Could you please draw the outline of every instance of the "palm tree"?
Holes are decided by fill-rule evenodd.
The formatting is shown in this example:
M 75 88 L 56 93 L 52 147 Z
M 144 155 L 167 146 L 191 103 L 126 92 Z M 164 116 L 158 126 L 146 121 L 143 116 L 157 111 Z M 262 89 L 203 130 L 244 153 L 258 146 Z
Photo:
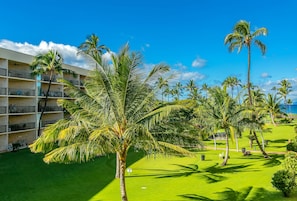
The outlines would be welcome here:
M 256 86 L 253 86 L 251 91 L 252 103 L 253 103 L 252 107 L 249 106 L 250 102 L 249 97 L 247 94 L 244 102 L 248 109 L 246 112 L 245 125 L 245 126 L 250 129 L 250 146 L 252 149 L 253 140 L 255 140 L 261 152 L 265 158 L 269 157 L 267 153 L 265 151 L 263 147 L 264 147 L 264 140 L 262 136 L 262 147 L 261 145 L 258 138 L 257 133 L 256 131 L 260 131 L 262 133 L 263 128 L 265 123 L 263 119 L 264 119 L 266 114 L 263 114 L 263 110 L 265 101 L 265 95 L 262 91 L 261 89 Z
M 104 45 L 99 45 L 100 39 L 99 41 L 99 37 L 94 34 L 91 35 L 87 37 L 87 39 L 77 48 L 79 49 L 78 54 L 81 54 L 90 56 L 92 58 L 96 58 L 96 62 L 98 62 L 100 65 L 102 62 L 102 56 L 106 51 L 108 52 L 110 51 L 109 48 Z M 96 63 L 96 68 L 97 68 L 97 64 Z
M 61 74 L 64 72 L 73 74 L 75 77 L 75 73 L 72 71 L 65 69 L 62 68 L 63 60 L 62 56 L 55 50 L 51 50 L 44 54 L 39 54 L 35 56 L 33 61 L 30 66 L 30 67 L 32 71 L 32 75 L 35 76 L 47 74 L 49 75 L 49 81 L 47 90 L 45 95 L 44 104 L 41 110 L 41 113 L 39 118 L 38 129 L 38 136 L 40 136 L 41 132 L 41 122 L 42 118 L 47 106 L 48 98 L 51 85 L 57 74 Z
M 287 97 L 290 92 L 292 92 L 292 86 L 290 82 L 286 79 L 282 80 L 281 81 L 279 84 L 280 86 L 278 89 L 277 87 L 278 93 L 284 100 L 284 103 L 287 111 Z
M 163 98 L 165 91 L 165 90 L 169 85 L 168 84 L 168 80 L 163 78 L 164 77 L 159 77 L 157 82 L 157 86 L 161 89 L 162 101 L 163 103 Z
M 233 139 L 235 135 L 235 130 L 241 120 L 241 113 L 243 109 L 237 106 L 235 100 L 232 99 L 228 94 L 225 87 L 224 88 L 214 87 L 209 90 L 210 96 L 209 100 L 205 104 L 204 114 L 202 118 L 205 118 L 207 124 L 212 126 L 215 130 L 224 129 L 226 136 L 226 151 L 224 160 L 221 165 L 224 166 L 227 164 L 229 156 L 229 135 Z
M 280 97 L 276 96 L 278 95 L 273 95 L 269 93 L 268 94 L 265 100 L 264 105 L 264 110 L 269 113 L 271 120 L 272 124 L 276 127 L 275 118 L 277 116 L 275 115 L 283 113 L 281 112 L 280 103 Z
M 62 99 L 57 102 L 62 106 L 72 115 L 69 119 L 64 119 L 47 127 L 43 135 L 34 142 L 30 147 L 32 152 L 45 152 L 44 161 L 48 163 L 53 162 L 85 162 L 95 157 L 111 153 L 116 153 L 120 164 L 120 189 L 122 201 L 128 201 L 126 189 L 125 175 L 126 161 L 129 149 L 133 146 L 150 152 L 152 150 L 160 152 L 164 152 L 169 149 L 184 154 L 190 154 L 190 152 L 176 145 L 156 140 L 150 130 L 154 126 L 169 115 L 171 111 L 183 108 L 179 105 L 157 103 L 155 96 L 159 89 L 158 87 L 150 85 L 157 77 L 161 73 L 167 72 L 170 68 L 165 65 L 156 65 L 149 74 L 145 76 L 137 69 L 141 62 L 141 57 L 135 53 L 130 53 L 128 44 L 116 55 L 112 55 L 112 65 L 108 64 L 100 63 L 100 59 L 96 60 L 98 55 L 92 58 L 98 63 L 98 68 L 91 72 L 89 77 L 85 80 L 85 91 L 74 86 L 69 82 L 62 80 L 69 94 L 76 101 Z
M 239 86 L 240 86 L 240 80 L 236 77 L 228 76 L 230 77 L 228 77 L 223 81 L 223 85 L 226 85 L 227 87 L 231 87 L 231 96 L 233 99 L 233 95 L 234 87 Z
M 175 85 L 174 90 L 174 95 L 177 97 L 174 99 L 179 100 L 180 98 L 180 97 L 183 93 L 183 87 L 181 83 L 179 82 L 178 81 Z
M 229 51 L 231 52 L 236 48 L 238 48 L 238 52 L 240 52 L 243 46 L 247 47 L 248 53 L 248 67 L 247 82 L 247 86 L 249 98 L 249 102 L 251 106 L 252 104 L 251 90 L 250 81 L 251 58 L 251 46 L 253 43 L 260 48 L 261 51 L 263 55 L 264 55 L 266 51 L 266 46 L 259 40 L 255 38 L 262 35 L 266 36 L 268 32 L 268 30 L 264 27 L 258 29 L 253 32 L 251 32 L 250 25 L 250 23 L 244 20 L 240 20 L 240 21 L 236 23 L 233 29 L 233 33 L 231 33 L 227 34 L 224 41 L 225 45 L 229 43 Z

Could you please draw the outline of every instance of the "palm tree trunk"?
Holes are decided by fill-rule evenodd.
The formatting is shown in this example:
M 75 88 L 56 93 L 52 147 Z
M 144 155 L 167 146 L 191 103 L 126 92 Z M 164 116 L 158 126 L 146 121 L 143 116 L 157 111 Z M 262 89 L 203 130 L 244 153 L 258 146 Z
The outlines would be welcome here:
M 115 178 L 118 178 L 116 179 L 120 178 L 120 157 L 119 153 L 116 153 L 116 169 Z
M 213 134 L 214 144 L 214 149 L 217 150 L 216 138 L 215 134 Z
M 227 165 L 227 164 L 229 157 L 229 142 L 228 133 L 226 132 L 225 131 L 226 135 L 226 152 L 224 160 L 222 164 L 220 165 L 223 166 Z
M 126 159 L 127 155 L 126 152 L 125 152 L 120 155 L 120 187 L 121 197 L 122 201 L 128 201 L 128 199 L 126 189 L 125 177 L 126 163 Z
M 252 104 L 251 90 L 250 76 L 250 72 L 251 66 L 250 68 L 251 64 L 251 48 L 249 44 L 248 47 L 248 66 L 247 81 L 247 85 L 248 91 L 249 101 L 250 107 L 253 103 Z
M 38 131 L 38 136 L 42 135 L 41 134 L 41 121 L 44 113 L 46 109 L 48 99 L 50 88 L 51 88 L 52 78 L 53 75 L 51 71 L 49 82 L 48 87 L 46 94 L 45 100 L 44 101 L 44 105 L 41 111 L 40 118 L 39 116 Z
M 271 120 L 274 126 L 276 126 L 276 124 L 274 120 L 274 116 L 271 112 L 270 114 Z
M 255 131 L 251 132 L 253 133 L 254 139 L 255 139 L 257 144 L 260 149 L 261 152 L 265 158 L 266 158 L 270 157 L 268 155 L 263 148 L 260 143 L 258 139 L 257 135 Z

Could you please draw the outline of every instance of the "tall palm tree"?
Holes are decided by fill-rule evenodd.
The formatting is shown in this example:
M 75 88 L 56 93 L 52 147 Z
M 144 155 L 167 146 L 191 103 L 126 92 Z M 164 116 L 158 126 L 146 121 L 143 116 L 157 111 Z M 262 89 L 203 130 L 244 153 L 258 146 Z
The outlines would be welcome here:
M 288 96 L 291 91 L 292 93 L 292 86 L 291 82 L 290 82 L 286 79 L 282 80 L 281 81 L 279 84 L 280 86 L 281 87 L 277 88 L 278 94 L 284 99 L 284 103 L 287 111 L 287 96 Z
M 231 96 L 233 99 L 234 95 L 233 97 L 234 93 L 233 94 L 234 90 L 234 87 L 239 86 L 240 86 L 240 80 L 236 77 L 231 76 L 227 77 L 223 82 L 223 85 L 226 85 L 227 87 L 231 87 Z
M 152 150 L 161 152 L 165 152 L 169 149 L 184 154 L 190 154 L 190 152 L 176 145 L 156 140 L 150 130 L 154 126 L 169 115 L 171 111 L 181 109 L 183 106 L 170 104 L 156 104 L 155 94 L 160 90 L 155 86 L 151 86 L 152 81 L 156 79 L 159 74 L 169 71 L 169 67 L 165 65 L 156 65 L 145 77 L 138 69 L 141 62 L 141 57 L 137 54 L 129 51 L 129 47 L 127 44 L 118 54 L 112 56 L 112 65 L 102 63 L 102 65 L 95 55 L 93 59 L 97 61 L 98 68 L 91 72 L 89 77 L 86 78 L 84 91 L 74 86 L 69 82 L 62 80 L 69 94 L 75 101 L 63 99 L 58 101 L 59 105 L 63 106 L 71 115 L 70 119 L 64 119 L 47 127 L 43 135 L 34 142 L 30 147 L 32 152 L 46 152 L 44 162 L 85 162 L 97 156 L 112 153 L 116 153 L 120 164 L 120 189 L 122 201 L 128 201 L 126 189 L 125 174 L 126 162 L 128 151 L 133 145 L 148 152 Z
M 233 33 L 231 33 L 227 34 L 224 41 L 225 45 L 229 43 L 229 51 L 231 52 L 236 48 L 238 48 L 238 52 L 240 52 L 243 46 L 247 47 L 248 53 L 248 65 L 247 82 L 247 86 L 249 98 L 250 105 L 252 105 L 251 89 L 250 82 L 251 57 L 251 47 L 253 43 L 260 48 L 261 51 L 263 55 L 264 55 L 266 51 L 266 46 L 259 40 L 255 38 L 262 35 L 266 36 L 268 32 L 267 28 L 263 27 L 258 29 L 253 32 L 252 32 L 250 27 L 250 23 L 244 20 L 239 20 L 241 21 L 237 22 L 233 28 Z
M 177 97 L 174 99 L 179 100 L 180 98 L 180 97 L 183 93 L 183 85 L 179 82 L 178 81 L 175 85 L 174 90 L 174 95 Z
M 89 35 L 87 38 L 78 48 L 78 54 L 84 53 L 82 54 L 90 56 L 90 58 L 96 58 L 96 63 L 97 61 L 100 65 L 102 62 L 102 56 L 106 51 L 108 52 L 110 51 L 108 47 L 104 45 L 99 45 L 100 40 L 98 36 L 94 34 Z M 96 64 L 96 69 L 97 67 L 97 62 Z
M 168 84 L 168 80 L 163 78 L 164 77 L 159 77 L 157 81 L 157 85 L 161 90 L 162 101 L 163 103 L 163 98 L 165 90 L 169 85 Z
M 271 120 L 272 124 L 276 127 L 275 118 L 277 116 L 275 115 L 283 113 L 281 112 L 280 103 L 280 97 L 276 96 L 278 95 L 273 95 L 269 93 L 268 94 L 265 100 L 264 105 L 264 110 L 269 113 Z
M 226 136 L 226 151 L 224 160 L 221 165 L 224 166 L 227 164 L 229 156 L 229 136 L 231 136 L 234 140 L 236 127 L 238 127 L 241 120 L 241 113 L 243 110 L 243 108 L 238 107 L 235 100 L 230 97 L 227 92 L 225 86 L 224 88 L 214 87 L 209 90 L 210 96 L 208 101 L 204 105 L 204 114 L 202 118 L 204 118 L 208 126 L 211 125 L 214 130 L 224 129 Z
M 45 95 L 44 104 L 41 108 L 41 113 L 39 118 L 38 129 L 38 136 L 40 136 L 41 132 L 41 122 L 42 118 L 47 106 L 48 98 L 51 85 L 56 75 L 61 74 L 64 72 L 67 73 L 76 74 L 74 72 L 66 69 L 63 69 L 62 65 L 63 63 L 63 59 L 61 55 L 55 50 L 51 50 L 44 54 L 39 54 L 34 57 L 33 61 L 30 66 L 32 73 L 33 76 L 42 75 L 46 74 L 49 75 L 49 81 L 47 90 Z

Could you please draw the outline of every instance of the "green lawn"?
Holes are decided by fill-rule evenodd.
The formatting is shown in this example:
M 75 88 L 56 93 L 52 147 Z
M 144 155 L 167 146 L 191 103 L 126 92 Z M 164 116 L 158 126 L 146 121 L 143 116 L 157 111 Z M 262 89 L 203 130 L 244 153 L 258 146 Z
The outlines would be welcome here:
M 271 186 L 271 177 L 276 171 L 282 168 L 283 155 L 271 155 L 272 159 L 264 159 L 260 154 L 255 152 L 250 156 L 243 156 L 241 152 L 231 151 L 228 165 L 224 168 L 219 165 L 222 161 L 218 155 L 223 151 L 205 150 L 197 153 L 197 157 L 168 157 L 157 155 L 148 157 L 140 152 L 129 152 L 128 165 L 133 171 L 126 178 L 129 201 L 176 201 L 199 200 L 200 196 L 204 196 L 205 200 L 220 200 L 227 196 L 230 201 L 235 200 L 230 195 L 243 194 L 250 191 L 246 200 L 259 201 L 276 201 L 283 200 L 290 201 L 297 200 L 297 192 L 294 192 L 290 198 L 283 198 L 281 193 Z M 88 201 L 120 201 L 119 181 L 114 179 L 115 160 L 114 155 L 98 158 L 88 163 L 82 164 L 45 164 L 42 160 L 42 155 L 30 153 L 28 149 L 15 152 L 0 154 L 0 201 Z M 265 139 L 269 140 L 266 151 L 284 151 L 287 140 L 293 138 L 295 134 L 292 126 L 280 126 L 273 129 L 272 133 L 265 133 Z M 240 142 L 240 147 L 248 147 L 248 139 L 243 136 Z M 200 155 L 205 154 L 206 160 L 201 160 Z M 213 146 L 211 141 L 208 140 L 209 146 Z M 220 146 L 224 147 L 223 140 Z

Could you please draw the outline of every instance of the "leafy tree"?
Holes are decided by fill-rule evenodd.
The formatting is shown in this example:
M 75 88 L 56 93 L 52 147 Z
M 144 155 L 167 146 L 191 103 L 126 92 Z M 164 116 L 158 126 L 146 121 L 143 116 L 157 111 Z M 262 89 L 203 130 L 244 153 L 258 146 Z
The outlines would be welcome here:
M 91 72 L 89 77 L 86 78 L 85 85 L 85 89 L 81 90 L 65 80 L 61 80 L 65 85 L 68 93 L 73 100 L 62 99 L 57 102 L 62 106 L 72 115 L 69 119 L 63 119 L 45 129 L 44 133 L 30 146 L 31 152 L 46 152 L 44 159 L 45 163 L 56 162 L 64 163 L 77 162 L 85 162 L 91 160 L 92 158 L 110 153 L 116 153 L 120 164 L 120 189 L 122 201 L 128 201 L 126 189 L 125 175 L 126 161 L 129 150 L 133 145 L 148 152 L 153 150 L 161 153 L 170 150 L 183 154 L 191 154 L 190 152 L 176 145 L 155 139 L 150 129 L 170 114 L 170 111 L 178 110 L 183 107 L 175 104 L 156 104 L 155 95 L 159 88 L 151 86 L 152 81 L 161 73 L 167 72 L 170 68 L 166 65 L 157 65 L 145 76 L 141 74 L 138 68 L 141 63 L 141 59 L 140 55 L 134 52 L 130 53 L 128 44 L 116 55 L 112 55 L 112 65 L 102 62 L 101 65 L 97 55 L 88 54 L 98 63 L 98 68 Z
M 64 73 L 70 73 L 75 76 L 75 74 L 72 70 L 63 69 L 62 65 L 63 63 L 63 59 L 60 53 L 59 53 L 55 50 L 51 50 L 44 54 L 39 54 L 34 57 L 33 61 L 30 66 L 32 73 L 33 76 L 40 76 L 46 74 L 49 76 L 49 81 L 47 90 L 45 94 L 44 104 L 41 108 L 41 113 L 39 118 L 38 129 L 38 136 L 40 136 L 41 132 L 41 122 L 42 118 L 47 106 L 48 98 L 52 82 L 56 79 L 56 75 Z
M 252 105 L 251 88 L 250 80 L 251 58 L 251 47 L 253 43 L 260 48 L 261 51 L 263 55 L 264 55 L 266 51 L 266 46 L 259 40 L 255 38 L 261 35 L 267 36 L 268 30 L 264 27 L 258 29 L 253 32 L 252 32 L 250 27 L 250 23 L 244 20 L 239 20 L 241 21 L 237 22 L 233 28 L 233 33 L 230 33 L 226 35 L 224 42 L 225 44 L 229 44 L 229 51 L 231 52 L 236 48 L 238 48 L 238 52 L 242 51 L 242 47 L 247 47 L 248 53 L 248 66 L 247 81 L 247 85 L 249 100 L 250 105 Z

